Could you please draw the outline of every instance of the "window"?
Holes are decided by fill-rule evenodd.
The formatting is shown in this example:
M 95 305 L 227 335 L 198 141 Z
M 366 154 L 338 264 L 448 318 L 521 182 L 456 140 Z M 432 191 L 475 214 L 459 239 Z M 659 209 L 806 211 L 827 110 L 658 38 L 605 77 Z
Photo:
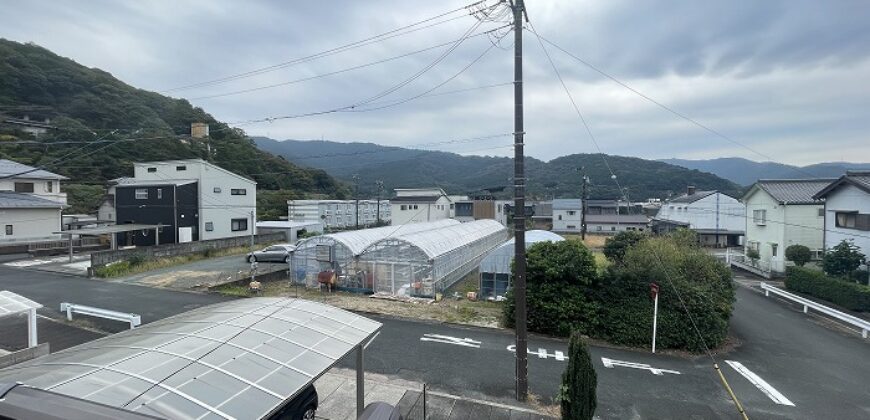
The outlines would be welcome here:
M 602 226 L 596 226 L 596 231 L 602 231 Z
M 567 225 L 567 229 L 576 229 L 576 225 Z
M 5 225 L 5 233 L 8 237 L 9 236 L 13 235 L 13 225 Z
M 147 172 L 151 173 L 155 173 L 157 170 L 157 168 L 155 167 L 149 167 L 148 169 L 147 167 Z
M 176 166 L 176 171 L 186 171 L 186 165 L 178 165 L 180 166 Z
M 219 187 L 214 187 L 213 192 L 217 194 L 221 193 L 221 188 Z
M 614 226 L 612 226 L 611 229 L 611 231 L 616 231 L 616 227 Z
M 162 199 L 162 188 L 158 188 L 157 191 L 157 199 Z
M 149 194 L 147 189 L 141 188 L 143 189 L 136 189 L 135 192 L 135 199 L 140 200 L 148 199 Z
M 753 210 L 753 220 L 754 224 L 762 226 L 766 224 L 766 210 Z
M 836 220 L 835 218 L 836 227 L 861 230 L 867 231 L 870 230 L 870 214 L 862 214 L 855 212 L 836 212 Z
M 240 218 L 238 219 L 231 219 L 231 230 L 235 232 L 236 231 L 247 231 L 248 219 L 244 218 Z
M 414 204 L 416 205 L 413 205 L 413 209 L 416 210 L 418 209 L 418 205 Z
M 818 216 L 820 217 L 824 217 L 825 213 L 825 212 L 824 208 L 819 208 L 818 211 Z
M 51 181 L 47 181 L 46 186 L 46 191 L 50 193 L 53 192 L 53 182 Z
M 15 182 L 14 184 L 14 188 L 15 192 L 24 193 L 33 193 L 34 191 L 34 185 L 33 183 L 25 182 Z
M 774 243 L 772 243 L 771 246 L 771 253 L 772 257 L 776 257 L 777 256 L 778 244 Z
M 568 215 L 573 216 L 576 214 L 576 211 L 570 210 L 566 213 L 568 213 Z
M 562 220 L 562 215 L 558 215 L 558 220 Z
M 231 195 L 246 195 L 246 189 L 231 189 Z
M 450 209 L 453 210 L 454 210 L 454 204 L 450 204 Z
M 500 213 L 502 212 L 502 204 L 498 204 L 497 207 L 497 212 Z M 451 204 L 451 209 L 453 209 L 453 207 Z
M 205 225 L 205 230 L 208 232 L 210 232 L 214 230 L 214 227 L 213 222 L 206 222 Z

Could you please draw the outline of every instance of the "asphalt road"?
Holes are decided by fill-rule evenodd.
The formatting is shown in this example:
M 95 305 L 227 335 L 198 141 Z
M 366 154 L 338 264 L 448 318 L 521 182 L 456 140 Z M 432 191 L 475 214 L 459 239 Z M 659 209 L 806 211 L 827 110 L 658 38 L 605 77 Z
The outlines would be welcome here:
M 856 334 L 832 328 L 818 318 L 805 315 L 797 308 L 739 286 L 732 326 L 733 333 L 742 343 L 730 352 L 717 357 L 723 371 L 752 419 L 870 419 L 870 402 L 867 381 L 870 376 L 870 363 L 866 363 L 870 342 Z M 377 317 L 372 317 L 384 323 L 382 332 L 366 351 L 365 370 L 428 383 L 434 390 L 475 398 L 509 403 L 513 401 L 514 356 L 509 348 L 513 343 L 513 334 L 507 331 Z M 689 358 L 667 355 L 653 355 L 645 351 L 593 347 L 591 352 L 598 376 L 598 415 L 604 419 L 736 419 L 736 411 L 706 357 Z M 0 266 L 0 289 L 13 291 L 45 304 L 44 314 L 57 317 L 59 302 L 66 301 L 138 313 L 148 322 L 201 306 L 226 300 L 221 296 L 173 291 Z M 532 336 L 530 340 L 529 378 L 531 391 L 546 400 L 557 394 L 568 344 L 563 340 Z M 122 330 L 125 326 L 107 320 L 106 329 Z

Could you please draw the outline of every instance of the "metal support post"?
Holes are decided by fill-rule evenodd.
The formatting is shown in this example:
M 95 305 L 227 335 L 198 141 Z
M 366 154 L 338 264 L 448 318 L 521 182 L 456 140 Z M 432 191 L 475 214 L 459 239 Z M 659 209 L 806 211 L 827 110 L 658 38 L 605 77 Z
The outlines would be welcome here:
M 69 259 L 69 263 L 73 263 L 73 235 L 69 233 L 68 238 L 68 247 Z
M 28 310 L 28 348 L 36 347 L 38 345 L 37 326 L 37 316 L 35 307 Z
M 356 406 L 357 418 L 363 413 L 365 406 L 364 397 L 365 393 L 364 388 L 364 368 L 363 364 L 364 348 L 362 344 L 357 345 L 356 364 Z
M 657 323 L 657 319 L 658 297 L 658 293 L 656 293 L 654 300 L 654 310 L 653 325 L 652 348 L 652 353 L 656 353 L 656 345 Z

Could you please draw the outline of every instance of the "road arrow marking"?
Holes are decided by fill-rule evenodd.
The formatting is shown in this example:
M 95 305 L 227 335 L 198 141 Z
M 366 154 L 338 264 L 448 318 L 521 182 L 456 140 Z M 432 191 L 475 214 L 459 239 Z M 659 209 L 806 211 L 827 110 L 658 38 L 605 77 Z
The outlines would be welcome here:
M 553 358 L 559 361 L 567 361 L 568 357 L 564 355 L 563 351 L 556 351 L 555 350 L 553 354 L 549 354 L 547 350 L 540 347 L 537 352 L 530 349 L 526 350 L 528 355 L 537 356 L 542 359 Z M 507 350 L 515 353 L 516 346 L 514 345 L 507 346 Z
M 449 336 L 434 334 L 424 334 L 424 336 L 420 338 L 420 341 L 425 341 L 456 345 L 474 348 L 480 348 L 481 342 L 467 338 L 461 338 Z
M 743 376 L 759 389 L 763 393 L 776 403 L 781 405 L 796 406 L 791 401 L 755 373 L 751 371 L 738 361 L 726 360 L 726 363 Z
M 662 369 L 654 368 L 647 364 L 636 363 L 616 360 L 611 359 L 602 357 L 602 362 L 606 368 L 623 367 L 638 369 L 647 370 L 656 375 L 662 375 L 665 373 L 675 374 L 679 375 L 681 373 L 674 370 Z

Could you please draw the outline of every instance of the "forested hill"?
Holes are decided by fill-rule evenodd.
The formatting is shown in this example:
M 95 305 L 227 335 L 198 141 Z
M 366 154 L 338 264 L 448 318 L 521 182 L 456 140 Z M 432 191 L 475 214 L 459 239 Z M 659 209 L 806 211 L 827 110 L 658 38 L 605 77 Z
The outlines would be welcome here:
M 35 166 L 48 165 L 47 169 L 68 176 L 71 184 L 102 184 L 105 180 L 132 175 L 132 162 L 170 159 L 209 158 L 205 141 L 190 139 L 190 123 L 205 122 L 210 125 L 211 162 L 257 181 L 260 189 L 285 190 L 283 196 L 343 196 L 348 190 L 323 170 L 300 167 L 272 154 L 259 150 L 243 131 L 231 128 L 185 100 L 175 99 L 129 86 L 102 70 L 88 68 L 34 44 L 26 44 L 0 39 L 0 116 L 11 118 L 48 118 L 57 129 L 35 138 L 9 124 L 0 124 L 0 157 Z M 19 144 L 30 139 L 38 144 Z
M 398 187 L 440 186 L 449 193 L 460 194 L 472 193 L 483 188 L 508 187 L 513 174 L 513 160 L 505 157 L 464 156 L 445 152 L 388 147 L 370 143 L 345 143 L 326 141 L 279 141 L 255 136 L 255 141 L 260 148 L 283 156 L 297 164 L 322 169 L 339 178 L 349 181 L 355 173 L 359 175 L 361 193 L 372 194 L 376 180 L 382 180 L 387 190 Z M 547 162 L 527 157 L 526 162 L 529 195 L 534 198 L 567 197 L 579 197 L 581 193 L 580 176 L 576 168 L 584 166 L 592 182 L 590 196 L 596 198 L 612 198 L 620 195 L 604 159 L 616 173 L 619 185 L 627 191 L 630 199 L 665 198 L 683 193 L 687 185 L 693 185 L 702 190 L 716 189 L 738 197 L 742 191 L 740 186 L 712 174 L 655 161 L 629 157 L 593 154 L 573 154 Z M 509 187 L 500 194 L 507 198 L 512 192 Z

